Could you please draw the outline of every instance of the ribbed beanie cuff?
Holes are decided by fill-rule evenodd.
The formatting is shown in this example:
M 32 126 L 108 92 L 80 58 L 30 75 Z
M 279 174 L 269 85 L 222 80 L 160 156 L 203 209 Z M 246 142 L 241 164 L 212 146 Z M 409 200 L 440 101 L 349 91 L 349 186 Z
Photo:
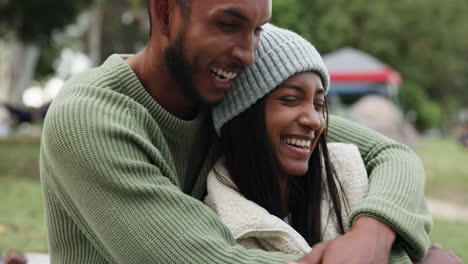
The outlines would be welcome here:
M 220 134 L 221 129 L 224 124 L 248 108 L 283 82 L 297 73 L 309 71 L 314 71 L 318 73 L 322 80 L 322 84 L 326 92 L 329 90 L 330 80 L 328 72 L 320 55 L 312 44 L 294 32 L 268 24 L 263 27 L 260 39 L 259 46 L 256 51 L 256 60 L 254 65 L 250 66 L 235 79 L 231 88 L 226 92 L 223 101 L 212 109 L 213 121 L 217 133 Z

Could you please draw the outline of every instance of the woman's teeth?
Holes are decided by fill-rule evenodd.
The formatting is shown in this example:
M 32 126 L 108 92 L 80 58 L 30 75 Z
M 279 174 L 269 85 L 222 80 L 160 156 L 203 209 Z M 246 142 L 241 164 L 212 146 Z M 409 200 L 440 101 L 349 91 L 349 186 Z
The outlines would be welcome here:
M 239 73 L 225 71 L 220 68 L 217 68 L 212 66 L 211 68 L 210 66 L 210 70 L 215 80 L 222 82 L 227 82 L 235 78 L 238 74 Z
M 312 140 L 305 140 L 293 138 L 288 138 L 284 139 L 284 142 L 290 145 L 298 147 L 306 148 L 310 148 L 312 142 L 310 141 Z

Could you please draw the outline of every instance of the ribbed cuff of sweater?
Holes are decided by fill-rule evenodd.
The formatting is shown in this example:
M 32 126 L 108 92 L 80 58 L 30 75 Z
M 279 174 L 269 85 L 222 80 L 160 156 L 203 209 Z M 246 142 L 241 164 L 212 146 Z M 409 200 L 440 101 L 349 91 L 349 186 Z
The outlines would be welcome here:
M 401 245 L 412 259 L 417 260 L 422 259 L 427 254 L 429 246 L 429 241 L 422 238 L 419 240 L 411 235 L 414 231 L 423 228 L 429 230 L 432 224 L 423 227 L 417 226 L 413 220 L 415 216 L 409 212 L 406 212 L 397 207 L 392 203 L 385 200 L 375 198 L 371 198 L 361 201 L 353 210 L 350 215 L 350 224 L 354 223 L 360 216 L 369 216 L 378 219 L 385 223 L 397 233 L 397 237 L 395 243 L 401 244 Z M 432 223 L 432 220 L 430 216 L 426 216 L 425 219 L 421 219 L 421 222 Z M 405 223 L 407 225 L 402 225 L 401 223 Z

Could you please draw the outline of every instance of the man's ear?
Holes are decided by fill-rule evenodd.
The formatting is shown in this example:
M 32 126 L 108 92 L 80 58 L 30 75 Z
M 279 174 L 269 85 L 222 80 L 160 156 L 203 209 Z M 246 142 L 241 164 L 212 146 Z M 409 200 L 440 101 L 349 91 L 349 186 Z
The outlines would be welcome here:
M 169 1 L 171 0 L 154 0 L 154 5 L 155 15 L 162 33 L 166 35 L 167 34 L 169 34 L 169 26 L 168 28 L 169 20 L 169 12 L 170 14 L 169 7 Z

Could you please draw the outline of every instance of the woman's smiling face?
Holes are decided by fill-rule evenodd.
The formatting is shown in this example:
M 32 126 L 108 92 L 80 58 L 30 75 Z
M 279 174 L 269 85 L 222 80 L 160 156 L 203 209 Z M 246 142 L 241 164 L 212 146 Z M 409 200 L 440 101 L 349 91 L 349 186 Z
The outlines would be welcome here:
M 325 109 L 325 91 L 323 88 L 320 76 L 314 72 L 304 72 L 292 76 L 267 95 L 265 100 L 265 118 L 268 141 L 276 161 L 283 172 L 288 175 L 301 176 L 307 172 L 310 157 L 325 127 L 324 111 Z

